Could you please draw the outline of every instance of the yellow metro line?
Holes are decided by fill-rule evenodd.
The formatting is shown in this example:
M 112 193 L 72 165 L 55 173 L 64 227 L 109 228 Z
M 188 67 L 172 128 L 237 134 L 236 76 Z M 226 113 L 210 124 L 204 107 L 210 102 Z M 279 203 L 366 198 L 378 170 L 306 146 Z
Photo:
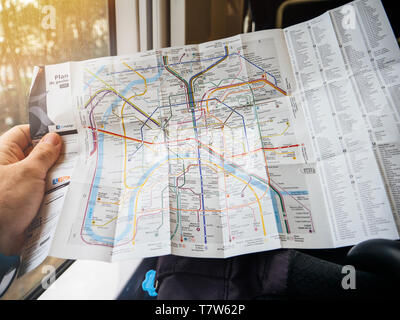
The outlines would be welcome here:
M 259 197 L 258 196 L 254 189 L 249 185 L 247 185 L 247 182 L 231 173 L 227 171 L 222 167 L 214 163 L 209 161 L 206 159 L 201 159 L 211 164 L 204 164 L 208 166 L 209 166 L 213 165 L 221 169 L 222 171 L 227 173 L 240 181 L 249 187 L 249 188 L 253 193 L 256 198 L 259 208 L 261 220 L 262 223 L 264 236 L 266 236 L 265 224 L 264 221 L 262 212 L 262 208 Z M 136 230 L 136 220 L 137 206 L 140 192 L 142 188 L 157 169 L 159 167 L 172 160 L 192 160 L 196 161 L 198 159 L 196 158 L 174 158 L 172 159 L 166 160 L 159 164 L 145 180 L 139 187 L 139 189 L 137 193 L 135 203 L 135 207 L 134 212 L 135 210 L 134 221 L 133 230 Z M 134 245 L 136 240 L 132 240 L 132 245 Z

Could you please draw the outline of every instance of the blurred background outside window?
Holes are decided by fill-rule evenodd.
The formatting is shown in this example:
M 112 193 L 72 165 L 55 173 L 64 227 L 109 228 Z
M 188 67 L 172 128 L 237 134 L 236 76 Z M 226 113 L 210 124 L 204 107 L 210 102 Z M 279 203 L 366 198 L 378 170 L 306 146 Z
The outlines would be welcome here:
M 0 134 L 16 124 L 27 123 L 27 102 L 33 69 L 35 65 L 53 64 L 73 60 L 81 60 L 109 55 L 109 41 L 107 5 L 107 0 L 70 0 L 66 1 L 44 0 L 0 0 Z

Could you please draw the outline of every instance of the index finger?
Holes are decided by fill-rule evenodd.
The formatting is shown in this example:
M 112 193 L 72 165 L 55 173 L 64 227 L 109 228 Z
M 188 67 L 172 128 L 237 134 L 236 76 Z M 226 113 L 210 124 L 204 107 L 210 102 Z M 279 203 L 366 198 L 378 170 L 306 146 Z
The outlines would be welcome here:
M 9 145 L 14 143 L 18 145 L 22 151 L 29 147 L 32 143 L 30 135 L 30 131 L 28 123 L 24 125 L 19 125 L 12 128 L 0 136 L 0 145 L 3 144 Z

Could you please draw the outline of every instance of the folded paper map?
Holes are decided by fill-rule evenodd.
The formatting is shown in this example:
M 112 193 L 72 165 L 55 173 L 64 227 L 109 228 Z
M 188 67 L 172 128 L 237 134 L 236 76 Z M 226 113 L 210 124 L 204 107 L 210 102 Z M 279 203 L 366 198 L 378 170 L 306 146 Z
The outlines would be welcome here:
M 399 239 L 400 179 L 400 51 L 381 2 L 374 0 L 357 0 L 313 19 L 287 28 L 254 32 L 200 44 L 155 50 L 128 55 L 36 67 L 29 103 L 32 140 L 39 139 L 48 132 L 58 132 L 64 139 L 63 155 L 49 174 L 46 194 L 39 214 L 28 230 L 29 237 L 24 250 L 21 274 L 34 268 L 48 255 L 64 258 L 112 261 L 170 254 L 193 257 L 209 257 L 220 258 L 280 248 L 331 248 L 352 245 L 371 238 Z

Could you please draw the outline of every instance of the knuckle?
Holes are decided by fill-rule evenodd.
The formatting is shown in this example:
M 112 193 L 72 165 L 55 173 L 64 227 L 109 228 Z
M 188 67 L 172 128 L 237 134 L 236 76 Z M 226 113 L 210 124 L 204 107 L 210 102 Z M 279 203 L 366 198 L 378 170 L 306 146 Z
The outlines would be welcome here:
M 48 148 L 43 145 L 39 146 L 38 144 L 37 148 L 38 148 L 36 156 L 39 161 L 48 163 L 50 160 L 51 162 L 54 156 L 54 152 L 52 149 Z
M 28 161 L 23 164 L 24 165 L 19 166 L 19 170 L 18 171 L 20 178 L 22 178 L 40 176 L 41 173 L 39 168 L 32 163 L 31 161 Z

